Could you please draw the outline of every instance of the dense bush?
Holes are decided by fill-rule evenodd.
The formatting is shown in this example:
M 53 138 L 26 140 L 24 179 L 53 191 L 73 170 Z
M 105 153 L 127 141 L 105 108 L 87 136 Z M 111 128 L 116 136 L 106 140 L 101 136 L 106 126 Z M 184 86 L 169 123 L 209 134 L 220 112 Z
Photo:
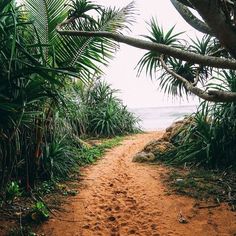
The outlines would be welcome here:
M 49 141 L 51 134 L 50 126 L 53 109 L 60 101 L 59 93 L 62 83 L 61 71 L 46 64 L 42 45 L 36 36 L 36 31 L 31 22 L 27 20 L 25 13 L 21 8 L 15 6 L 14 1 L 2 1 L 0 7 L 0 18 L 1 24 L 0 31 L 1 39 L 0 48 L 1 52 L 0 57 L 0 151 L 0 170 L 1 180 L 0 187 L 4 187 L 11 177 L 16 178 L 29 187 L 33 185 L 39 162 L 41 155 L 41 144 L 43 139 Z
M 217 168 L 219 169 L 229 167 L 236 168 L 236 103 L 219 103 L 211 104 L 207 102 L 203 102 L 199 107 L 197 112 L 192 115 L 192 121 L 182 129 L 182 131 L 175 137 L 176 141 L 175 144 L 176 148 L 168 153 L 163 157 L 167 163 L 176 164 L 193 163 L 191 164 L 201 165 L 210 168 Z M 218 78 L 224 77 L 223 84 L 218 81 L 220 80 L 215 81 L 211 86 L 217 86 L 232 91 L 236 91 L 236 74 L 232 71 L 223 71 Z
M 82 105 L 73 99 L 73 83 L 72 79 L 77 78 L 84 82 L 93 74 L 101 74 L 100 64 L 107 65 L 114 52 L 117 48 L 117 44 L 109 40 L 98 38 L 89 39 L 82 37 L 64 37 L 57 33 L 56 26 L 66 20 L 69 14 L 84 14 L 81 18 L 74 21 L 73 28 L 85 30 L 93 29 L 98 30 L 102 29 L 114 32 L 118 32 L 127 27 L 125 23 L 132 11 L 132 5 L 119 9 L 102 9 L 89 1 L 79 0 L 73 5 L 65 4 L 65 0 L 48 0 L 44 1 L 32 0 L 23 0 L 25 6 L 17 6 L 14 0 L 0 1 L 0 119 L 0 192 L 6 187 L 8 182 L 14 179 L 29 190 L 34 187 L 36 180 L 67 176 L 74 166 L 76 162 L 78 148 L 81 148 L 80 142 L 74 121 L 80 119 L 78 109 L 83 109 Z M 97 10 L 97 18 L 93 20 L 85 14 L 91 10 Z
M 81 85 L 77 87 L 78 102 L 78 106 L 77 110 L 79 114 L 79 117 L 76 124 L 78 132 L 81 135 L 98 136 L 109 137 L 117 135 L 122 135 L 130 133 L 135 133 L 139 131 L 138 122 L 140 121 L 134 115 L 134 114 L 128 111 L 127 107 L 122 104 L 122 101 L 117 98 L 116 95 L 117 90 L 112 89 L 110 85 L 103 81 L 99 80 L 96 82 L 91 81 L 89 85 L 85 86 L 81 84 Z

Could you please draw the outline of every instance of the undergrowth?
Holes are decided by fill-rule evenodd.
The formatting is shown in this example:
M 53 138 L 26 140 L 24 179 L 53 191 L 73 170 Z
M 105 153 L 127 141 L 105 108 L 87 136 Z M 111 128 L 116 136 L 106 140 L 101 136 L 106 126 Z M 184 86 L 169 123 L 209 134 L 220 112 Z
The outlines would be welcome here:
M 84 146 L 84 147 L 79 150 L 78 151 L 78 162 L 80 166 L 83 165 L 89 164 L 94 162 L 101 157 L 102 157 L 107 150 L 112 148 L 115 146 L 119 145 L 123 139 L 124 138 L 119 136 L 114 138 L 105 140 L 100 144 L 89 147 Z
M 191 121 L 182 127 L 182 128 L 171 141 L 174 144 L 175 148 L 169 150 L 160 158 L 167 164 L 180 166 L 186 164 L 189 166 L 195 165 L 196 166 L 201 166 L 207 169 L 214 169 L 223 170 L 230 167 L 236 171 L 236 158 L 235 160 L 236 152 L 236 103 L 222 104 L 211 104 L 203 102 L 200 106 L 197 112 L 192 115 L 190 119 Z
M 200 201 L 208 202 L 212 202 L 216 204 L 220 204 L 221 202 L 225 202 L 230 205 L 232 210 L 236 210 L 236 186 L 235 182 L 236 178 L 236 174 L 232 172 L 210 170 L 200 169 L 185 170 L 183 169 L 172 169 L 170 173 L 164 177 L 165 182 L 170 190 L 182 195 L 186 195 L 194 198 Z
M 74 157 L 74 163 L 71 169 L 67 174 L 67 176 L 62 178 L 53 176 L 50 180 L 41 182 L 40 180 L 32 191 L 31 190 L 30 199 L 27 192 L 15 182 L 11 182 L 7 187 L 7 191 L 0 202 L 1 204 L 0 212 L 2 219 L 8 219 L 10 213 L 12 220 L 19 222 L 19 216 L 20 218 L 20 225 L 12 227 L 8 235 L 10 236 L 23 235 L 37 235 L 33 232 L 34 226 L 50 218 L 51 209 L 56 209 L 60 208 L 61 201 L 61 196 L 74 196 L 78 193 L 77 186 L 78 181 L 73 182 L 73 180 L 80 180 L 79 167 L 93 163 L 104 155 L 106 151 L 120 144 L 124 137 L 116 137 L 111 139 L 104 139 L 96 140 L 97 144 L 91 145 L 88 144 L 90 140 L 87 140 L 87 145 L 83 145 L 82 148 L 78 148 L 75 156 Z M 15 212 L 19 212 L 19 214 L 15 214 Z

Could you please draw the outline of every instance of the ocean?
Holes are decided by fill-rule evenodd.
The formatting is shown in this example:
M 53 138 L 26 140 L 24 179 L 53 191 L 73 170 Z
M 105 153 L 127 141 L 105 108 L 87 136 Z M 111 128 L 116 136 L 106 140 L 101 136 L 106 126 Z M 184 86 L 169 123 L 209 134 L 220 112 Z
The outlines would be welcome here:
M 187 115 L 189 115 L 196 111 L 197 107 L 196 105 L 183 105 L 179 106 L 172 106 L 160 107 L 140 108 L 136 108 L 128 109 L 141 119 L 140 123 L 141 127 L 144 131 L 150 131 L 163 130 L 169 126 L 174 122 L 178 120 L 182 119 Z

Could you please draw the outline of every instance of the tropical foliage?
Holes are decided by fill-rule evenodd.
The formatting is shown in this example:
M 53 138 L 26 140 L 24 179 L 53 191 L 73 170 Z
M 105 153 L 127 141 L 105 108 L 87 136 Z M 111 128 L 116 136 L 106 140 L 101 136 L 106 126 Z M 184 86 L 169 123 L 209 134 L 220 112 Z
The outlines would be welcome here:
M 152 42 L 166 45 L 178 48 L 184 48 L 181 44 L 182 40 L 181 41 L 178 37 L 183 33 L 174 33 L 174 28 L 176 27 L 172 27 L 167 33 L 165 33 L 163 28 L 162 27 L 158 25 L 157 20 L 153 17 L 148 25 L 150 29 L 149 30 L 150 35 L 151 36 L 147 35 L 142 36 Z M 138 68 L 138 74 L 139 76 L 144 69 L 145 69 L 146 74 L 150 75 L 151 78 L 155 77 L 159 67 L 160 67 L 159 57 L 163 54 L 160 53 L 155 51 L 147 51 L 139 61 L 136 67 Z
M 235 159 L 236 151 L 235 147 L 236 145 L 235 126 L 236 122 L 235 111 L 235 102 L 229 103 L 218 103 L 212 104 L 204 100 L 199 107 L 197 112 L 192 115 L 190 124 L 185 125 L 182 130 L 175 138 L 174 144 L 176 145 L 176 148 L 166 153 L 163 158 L 167 164 L 178 164 L 191 163 L 197 165 L 202 165 L 209 168 L 220 168 L 232 166 L 236 167 L 236 163 Z M 156 77 L 162 90 L 169 95 L 181 97 L 184 95 L 188 97 L 190 93 L 185 81 L 190 82 L 194 87 L 200 85 L 203 89 L 234 93 L 236 92 L 235 82 L 236 78 L 235 71 L 229 70 L 215 69 L 209 66 L 199 65 L 192 62 L 180 60 L 170 56 L 162 55 L 155 51 L 149 51 L 142 57 L 137 66 L 139 75 L 143 69 L 152 77 Z M 219 42 L 213 37 L 205 34 L 201 39 L 197 38 L 195 40 L 191 39 L 190 44 L 177 38 L 178 34 L 173 34 L 173 27 L 166 33 L 158 26 L 157 22 L 151 20 L 151 36 L 144 36 L 152 41 L 176 48 L 188 49 L 191 52 L 206 56 L 218 55 L 219 56 L 230 57 L 226 50 L 221 48 Z M 179 79 L 178 76 L 185 79 L 183 80 Z
M 74 120 L 79 120 L 80 109 L 84 106 L 78 100 L 72 98 L 77 91 L 73 88 L 78 83 L 84 83 L 96 74 L 102 74 L 99 64 L 106 65 L 117 48 L 117 44 L 109 40 L 96 37 L 89 39 L 82 37 L 74 37 L 61 36 L 56 32 L 56 27 L 70 16 L 74 15 L 81 17 L 74 21 L 72 27 L 80 29 L 103 29 L 118 33 L 129 26 L 124 22 L 132 16 L 132 5 L 119 9 L 105 9 L 88 1 L 83 0 L 67 2 L 60 0 L 31 1 L 25 0 L 25 6 L 19 6 L 12 0 L 5 0 L 0 3 L 0 93 L 0 185 L 2 190 L 11 179 L 15 179 L 29 190 L 33 187 L 37 179 L 57 178 L 69 175 L 78 160 L 77 150 L 82 147 L 79 135 L 83 132 L 76 132 Z M 93 10 L 97 12 L 94 18 L 88 17 L 87 12 Z M 111 128 L 105 135 L 115 135 Z M 92 131 L 98 135 L 103 132 L 99 128 L 99 132 Z
M 235 28 L 235 1 L 214 1 L 208 0 L 204 1 L 188 0 L 170 0 L 173 5 L 183 18 L 193 27 L 206 35 L 201 39 L 188 43 L 178 38 L 179 34 L 174 34 L 172 27 L 166 34 L 153 18 L 149 24 L 150 30 L 150 35 L 144 35 L 145 39 L 141 39 L 106 31 L 90 31 L 74 29 L 69 30 L 62 27 L 58 27 L 58 31 L 61 35 L 74 36 L 83 36 L 89 38 L 97 36 L 124 43 L 134 47 L 148 50 L 140 60 L 137 66 L 139 75 L 145 69 L 147 74 L 158 79 L 160 83 L 160 88 L 170 95 L 179 96 L 193 94 L 206 101 L 219 103 L 212 108 L 214 112 L 205 112 L 203 116 L 205 120 L 215 121 L 217 116 L 216 111 L 222 115 L 228 107 L 233 107 L 236 100 L 236 91 L 227 88 L 227 75 L 231 75 L 234 81 L 235 78 L 229 70 L 236 70 L 236 65 L 235 61 L 236 55 L 236 50 L 235 43 L 236 39 Z M 210 147 L 213 142 L 215 132 L 209 129 L 201 137 L 208 139 L 207 146 L 204 150 L 207 150 L 207 155 L 209 160 Z M 226 133 L 232 131 L 229 127 L 225 127 L 222 122 L 212 123 L 213 130 L 220 128 Z M 233 146 L 234 142 L 229 141 L 230 135 L 223 136 L 223 145 L 228 145 Z M 192 157 L 200 150 L 198 146 L 192 149 Z M 192 10 L 197 11 L 202 18 L 200 19 Z M 215 74 L 224 74 L 215 80 Z M 198 121 L 201 112 L 195 117 Z M 206 104 L 205 107 L 211 107 L 211 104 Z M 68 27 L 70 22 L 64 24 Z M 229 148 L 234 152 L 234 147 Z M 194 133 L 194 129 L 190 131 Z
M 143 70 L 152 78 L 156 78 L 159 82 L 159 88 L 169 95 L 174 96 L 181 97 L 190 95 L 189 91 L 186 87 L 184 82 L 176 77 L 179 76 L 196 86 L 199 84 L 203 86 L 207 79 L 212 75 L 213 69 L 210 67 L 200 65 L 190 62 L 183 60 L 178 59 L 170 56 L 167 56 L 155 51 L 149 51 L 145 53 L 136 66 L 138 70 L 138 75 L 140 75 Z M 217 53 L 223 53 L 223 50 L 220 51 L 220 46 L 218 42 L 212 37 L 208 35 L 204 35 L 201 39 L 196 37 L 196 40 L 191 39 L 190 43 L 185 40 L 182 40 L 178 37 L 183 33 L 174 33 L 174 27 L 173 27 L 165 33 L 162 27 L 159 26 L 156 20 L 152 19 L 150 23 L 150 35 L 143 36 L 148 39 L 152 42 L 159 43 L 173 48 L 186 50 L 203 55 L 214 55 Z M 173 71 L 172 75 L 169 71 Z M 178 76 L 174 76 L 175 73 Z
M 130 133 L 134 133 L 139 131 L 138 124 L 138 119 L 130 112 L 128 110 L 116 96 L 117 90 L 112 89 L 111 86 L 104 81 L 98 80 L 91 80 L 89 85 L 79 84 L 76 89 L 76 94 L 78 94 L 78 98 L 79 102 L 77 110 L 79 111 L 76 126 L 79 135 L 100 136 L 110 137 L 117 135 L 124 135 Z
M 202 102 L 198 109 L 198 111 L 192 115 L 191 122 L 183 128 L 181 132 L 175 137 L 174 143 L 176 148 L 165 154 L 163 157 L 166 163 L 179 165 L 185 163 L 197 165 L 201 165 L 208 168 L 214 168 L 219 169 L 229 167 L 236 168 L 235 156 L 236 150 L 236 108 L 235 103 L 228 103 L 226 104 L 222 103 L 210 104 L 207 102 Z M 224 89 L 230 91 L 236 91 L 235 81 L 236 75 L 234 71 L 227 71 L 223 70 L 215 79 L 219 83 L 212 83 L 208 86 L 218 87 L 220 89 Z
M 24 12 L 20 7 L 16 7 L 15 3 L 11 1 L 4 1 L 1 5 L 1 12 L 0 16 L 1 24 L 1 53 L 0 57 L 1 63 L 1 86 L 0 114 L 1 120 L 0 125 L 1 181 L 2 187 L 6 183 L 12 175 L 16 176 L 21 175 L 25 176 L 24 180 L 29 186 L 30 178 L 33 182 L 35 169 L 38 164 L 40 156 L 40 146 L 43 139 L 47 137 L 49 129 L 50 119 L 52 115 L 52 107 L 61 102 L 58 91 L 62 86 L 62 80 L 61 73 L 66 73 L 66 71 L 57 68 L 53 68 L 45 63 L 45 56 L 43 52 L 43 46 L 37 36 L 37 32 L 34 26 L 27 19 Z
M 211 4 L 211 0 L 207 0 L 208 4 L 194 0 L 170 0 L 176 9 L 189 24 L 201 32 L 210 35 L 213 39 L 213 44 L 207 39 L 202 43 L 196 42 L 194 46 L 182 45 L 176 44 L 176 35 L 172 34 L 173 28 L 165 35 L 162 28 L 157 25 L 154 19 L 151 20 L 150 27 L 151 36 L 145 36 L 146 40 L 132 37 L 117 33 L 106 31 L 90 31 L 75 29 L 64 29 L 61 23 L 58 28 L 58 32 L 62 35 L 73 36 L 83 36 L 90 38 L 97 36 L 109 39 L 135 47 L 148 50 L 149 52 L 145 54 L 138 64 L 140 73 L 145 66 L 147 71 L 152 75 L 152 68 L 155 73 L 158 66 L 181 83 L 184 89 L 207 101 L 222 102 L 232 102 L 236 101 L 236 93 L 209 89 L 205 90 L 200 86 L 199 79 L 202 75 L 201 73 L 208 67 L 212 68 L 232 69 L 236 69 L 236 64 L 234 60 L 236 57 L 236 49 L 234 43 L 236 38 L 235 27 L 234 1 L 223 1 L 221 5 L 218 0 Z M 194 74 L 189 77 L 189 73 L 184 77 L 185 73 L 181 75 L 172 70 L 173 64 L 169 65 L 167 58 L 173 58 L 178 61 L 185 63 L 194 68 Z M 190 11 L 191 8 L 198 11 L 204 20 L 200 19 Z M 67 26 L 75 19 L 71 16 L 68 21 L 63 23 Z M 203 48 L 200 50 L 194 50 L 196 45 Z M 214 53 L 207 55 L 213 49 Z M 210 47 L 202 47 L 205 44 Z M 208 77 L 202 77 L 207 81 Z M 218 20 L 219 24 L 215 24 Z M 192 80 L 193 75 L 195 79 Z M 209 50 L 212 45 L 214 46 Z
M 53 61 L 53 64 L 74 71 L 72 70 L 78 71 L 80 75 L 79 78 L 85 80 L 98 73 L 103 73 L 98 64 L 107 65 L 108 59 L 113 57 L 114 52 L 118 49 L 118 44 L 108 39 L 93 37 L 89 38 L 81 37 L 74 37 L 62 36 L 57 33 L 57 25 L 62 24 L 69 16 L 71 23 L 71 25 L 64 26 L 69 29 L 96 31 L 105 30 L 119 33 L 124 29 L 128 28 L 128 24 L 123 24 L 131 18 L 132 20 L 132 13 L 133 5 L 131 4 L 124 8 L 120 9 L 103 8 L 98 5 L 94 4 L 90 1 L 84 0 L 71 1 L 67 0 L 40 1 L 36 0 L 24 0 L 25 3 L 29 12 L 30 17 L 33 21 L 35 26 L 38 30 L 37 32 L 42 43 L 51 46 L 46 49 L 49 55 L 48 61 Z M 87 13 L 91 11 L 94 16 L 91 16 Z M 95 10 L 97 14 L 93 14 Z

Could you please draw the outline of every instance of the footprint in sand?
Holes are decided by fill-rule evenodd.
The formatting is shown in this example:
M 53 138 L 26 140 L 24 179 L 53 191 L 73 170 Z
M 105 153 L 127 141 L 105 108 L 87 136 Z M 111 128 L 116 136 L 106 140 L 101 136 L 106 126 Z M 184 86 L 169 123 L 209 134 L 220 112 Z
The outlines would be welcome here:
M 120 207 L 118 206 L 117 206 L 113 209 L 116 211 L 120 211 Z
M 164 188 L 160 174 L 168 172 L 166 168 L 158 166 L 153 167 L 147 166 L 142 166 L 136 163 L 131 162 L 132 156 L 140 150 L 141 146 L 143 146 L 153 138 L 156 138 L 161 133 L 148 133 L 135 135 L 132 142 L 128 141 L 118 148 L 109 152 L 109 158 L 99 164 L 88 167 L 86 173 L 83 171 L 84 183 L 79 187 L 80 198 L 76 204 L 74 201 L 70 208 L 73 209 L 73 217 L 76 223 L 65 222 L 72 218 L 72 213 L 65 213 L 63 223 L 56 218 L 46 223 L 39 234 L 58 236 L 64 235 L 97 236 L 178 236 L 202 235 L 213 236 L 217 235 L 216 224 L 221 235 L 232 235 L 236 230 L 236 222 L 234 214 L 225 210 L 225 208 L 212 209 L 212 215 L 204 214 L 204 211 L 195 212 L 187 209 L 192 209 L 193 203 L 191 199 L 174 195 L 170 197 L 165 196 Z M 177 202 L 182 202 L 181 208 L 188 215 L 192 214 L 194 216 L 191 221 L 191 225 L 183 225 L 178 223 L 176 211 L 173 209 Z M 53 229 L 53 235 L 47 233 Z M 77 233 L 82 231 L 82 235 Z M 68 205 L 65 209 L 69 209 Z
M 115 217 L 112 215 L 107 218 L 108 221 L 113 221 L 111 222 L 116 221 L 116 217 Z

